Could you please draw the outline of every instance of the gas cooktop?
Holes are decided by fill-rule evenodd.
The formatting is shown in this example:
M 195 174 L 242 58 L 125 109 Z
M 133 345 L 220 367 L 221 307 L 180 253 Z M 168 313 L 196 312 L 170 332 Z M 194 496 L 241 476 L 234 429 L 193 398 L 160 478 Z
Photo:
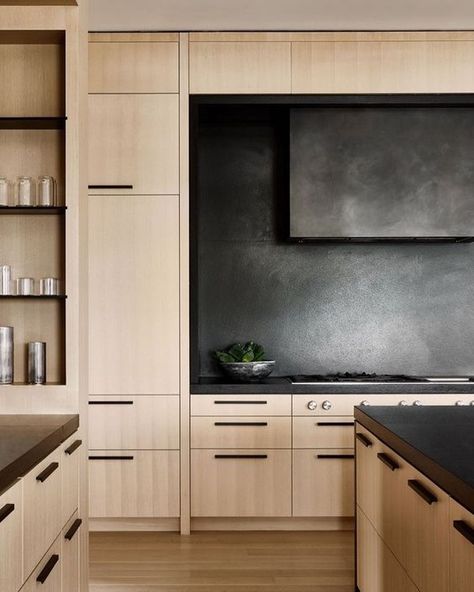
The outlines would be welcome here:
M 300 375 L 290 376 L 290 381 L 294 384 L 329 383 L 339 382 L 346 383 L 402 383 L 425 382 L 450 382 L 455 383 L 472 381 L 472 377 L 443 377 L 399 375 L 380 375 L 373 373 L 347 373 L 340 373 L 324 375 Z

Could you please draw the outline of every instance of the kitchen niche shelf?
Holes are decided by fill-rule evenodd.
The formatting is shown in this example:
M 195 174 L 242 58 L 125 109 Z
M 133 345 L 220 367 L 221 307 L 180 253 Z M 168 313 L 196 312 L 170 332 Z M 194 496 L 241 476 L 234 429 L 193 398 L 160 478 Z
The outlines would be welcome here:
M 68 295 L 4 295 L 0 295 L 0 299 L 5 299 L 16 300 L 14 299 L 23 300 L 66 300 Z

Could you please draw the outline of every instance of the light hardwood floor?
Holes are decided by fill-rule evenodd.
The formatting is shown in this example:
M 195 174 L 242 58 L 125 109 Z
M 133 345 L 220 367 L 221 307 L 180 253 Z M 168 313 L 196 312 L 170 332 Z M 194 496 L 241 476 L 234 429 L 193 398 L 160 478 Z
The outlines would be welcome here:
M 90 533 L 90 592 L 255 592 L 262 590 L 277 592 L 353 592 L 353 532 L 213 532 L 199 533 L 186 537 L 168 533 L 148 533 Z

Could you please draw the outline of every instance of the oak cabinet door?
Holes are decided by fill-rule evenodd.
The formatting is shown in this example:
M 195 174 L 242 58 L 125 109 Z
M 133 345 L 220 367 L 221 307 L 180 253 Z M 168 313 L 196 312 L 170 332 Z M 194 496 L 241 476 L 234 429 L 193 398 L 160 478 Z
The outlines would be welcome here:
M 21 590 L 21 592 L 67 592 L 62 587 L 62 561 L 61 540 L 59 535 L 46 553 L 40 560 Z
M 248 394 L 240 395 L 191 395 L 191 416 L 291 416 L 292 400 L 291 395 L 280 395 Z
M 62 503 L 63 513 L 62 522 L 64 525 L 77 510 L 79 505 L 79 474 L 80 458 L 83 451 L 83 444 L 77 434 L 73 434 L 61 447 L 62 469 Z
M 293 417 L 293 447 L 296 448 L 352 448 L 354 447 L 354 420 L 350 417 L 342 417 L 333 416 L 329 417 Z
M 128 194 L 179 194 L 179 133 L 178 94 L 91 94 L 89 98 L 89 171 L 88 180 L 91 193 L 102 193 L 115 194 L 119 191 Z
M 23 559 L 23 524 L 22 515 L 23 511 L 22 488 L 23 486 L 21 480 L 0 495 L 0 590 L 3 592 L 16 592 L 20 587 L 23 580 L 22 557 Z
M 450 581 L 449 592 L 472 592 L 474 580 L 474 515 L 450 498 L 450 528 L 449 532 L 450 548 Z
M 66 524 L 62 532 L 61 539 L 62 577 L 62 592 L 79 592 L 80 577 L 79 558 L 80 549 L 79 540 L 82 523 L 78 518 L 77 511 L 69 520 Z
M 179 198 L 175 196 L 91 196 L 89 206 L 89 307 L 90 395 L 160 394 L 179 394 Z

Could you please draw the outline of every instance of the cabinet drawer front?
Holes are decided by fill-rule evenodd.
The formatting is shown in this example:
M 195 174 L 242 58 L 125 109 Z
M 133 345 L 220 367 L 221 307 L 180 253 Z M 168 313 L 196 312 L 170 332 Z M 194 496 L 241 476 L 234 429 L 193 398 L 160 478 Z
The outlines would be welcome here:
M 291 395 L 191 395 L 191 414 L 195 416 L 254 416 L 291 415 Z
M 62 581 L 62 592 L 79 592 L 80 576 L 79 561 L 80 535 L 83 525 L 80 521 L 76 511 L 66 524 L 61 534 Z
M 293 515 L 301 517 L 352 517 L 354 513 L 354 455 L 350 449 L 329 449 L 307 450 L 293 450 Z
M 235 417 L 224 416 L 224 417 L 192 417 L 191 448 L 291 448 L 291 417 L 265 417 L 251 418 L 243 416 Z
M 78 508 L 79 502 L 79 473 L 80 459 L 84 452 L 84 444 L 76 432 L 61 446 L 62 474 L 62 506 L 63 510 L 62 523 L 66 523 Z
M 40 560 L 44 553 L 57 537 L 62 527 L 62 510 L 61 506 L 62 490 L 62 467 L 63 461 L 60 449 L 56 450 L 43 461 L 31 470 L 24 478 L 24 576 L 27 577 Z
M 59 536 L 40 560 L 21 590 L 21 592 L 57 592 L 62 590 L 61 585 L 62 558 L 61 545 L 61 537 Z
M 157 95 L 143 94 L 116 94 L 100 95 L 89 95 L 89 170 L 88 181 L 90 186 L 90 193 L 118 193 L 114 186 L 128 186 L 122 192 L 140 195 L 147 194 L 175 195 L 179 193 L 178 95 L 170 94 Z M 104 185 L 110 187 L 101 189 Z
M 138 41 L 133 43 L 125 42 L 93 42 L 88 45 L 89 54 L 88 58 L 89 72 L 89 93 L 178 93 L 178 43 L 172 42 L 142 42 Z
M 191 451 L 191 515 L 197 517 L 282 517 L 291 515 L 291 451 L 262 449 L 255 450 L 241 449 L 233 450 L 223 449 Z
M 474 543 L 472 537 L 474 533 L 474 515 L 451 499 L 450 500 L 450 590 L 458 592 L 471 592 L 474 579 Z
M 331 416 L 327 418 L 297 417 L 293 418 L 293 448 L 353 448 L 354 444 L 354 423 L 351 417 L 344 416 L 340 417 Z
M 179 396 L 146 396 L 130 397 L 126 396 L 112 397 L 102 397 L 94 396 L 89 398 L 89 448 L 114 450 L 127 449 L 179 449 Z
M 89 485 L 90 517 L 96 518 L 179 517 L 179 451 L 120 451 L 94 450 L 89 453 Z
M 23 550 L 22 535 L 23 537 L 22 506 L 23 502 L 22 497 L 22 482 L 19 481 L 0 496 L 0 590 L 3 592 L 17 592 L 19 589 L 23 580 L 23 568 L 22 564 Z

